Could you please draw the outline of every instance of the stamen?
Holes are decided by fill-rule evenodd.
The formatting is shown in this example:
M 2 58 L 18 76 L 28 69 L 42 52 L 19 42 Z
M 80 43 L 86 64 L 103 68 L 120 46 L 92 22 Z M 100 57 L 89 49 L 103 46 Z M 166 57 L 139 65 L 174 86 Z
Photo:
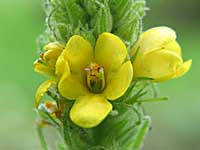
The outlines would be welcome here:
M 44 53 L 45 52 L 40 52 L 40 54 L 39 54 L 41 59 L 43 59 Z
M 99 66 L 97 63 L 91 63 L 89 67 L 85 68 L 85 70 L 87 73 L 87 84 L 90 91 L 94 93 L 100 93 L 104 90 L 105 86 L 105 82 L 104 71 L 103 67 Z

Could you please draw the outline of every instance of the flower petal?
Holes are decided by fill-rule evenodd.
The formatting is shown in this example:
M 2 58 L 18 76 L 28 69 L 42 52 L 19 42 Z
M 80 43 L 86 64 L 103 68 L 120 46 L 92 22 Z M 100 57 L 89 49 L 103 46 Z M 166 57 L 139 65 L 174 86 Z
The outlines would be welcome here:
M 56 60 L 61 53 L 62 51 L 62 49 L 57 49 L 59 50 L 48 50 L 48 51 L 44 53 L 43 58 L 45 61 Z
M 133 76 L 133 70 L 132 65 L 130 61 L 126 61 L 121 67 L 118 72 L 114 73 L 110 73 L 110 71 L 107 78 L 107 86 L 104 92 L 105 97 L 109 99 L 110 100 L 114 100 L 118 98 L 123 95 L 129 86 L 132 80 Z
M 99 37 L 96 44 L 95 53 L 95 60 L 100 66 L 101 64 L 104 68 L 107 73 L 109 70 L 115 70 L 120 67 L 123 62 L 124 62 L 126 57 L 127 57 L 127 52 L 126 47 L 122 41 L 116 36 L 110 33 L 102 33 Z
M 42 74 L 46 74 L 51 76 L 54 75 L 54 70 L 55 72 L 54 68 L 42 63 L 38 60 L 37 59 L 34 63 L 34 71 Z
M 174 77 L 176 78 L 181 76 L 188 72 L 192 64 L 192 60 L 189 60 L 180 65 L 177 69 L 176 75 Z
M 177 65 L 178 67 L 181 63 L 182 65 L 182 58 L 177 54 L 171 51 L 167 50 L 156 50 L 158 51 L 153 51 L 145 54 L 143 58 L 139 61 L 135 61 L 133 64 L 134 71 L 135 75 L 135 77 L 144 77 L 153 78 L 154 80 L 154 81 L 158 82 L 170 79 L 176 73 Z
M 58 57 L 59 57 L 62 52 L 64 48 L 62 45 L 57 42 L 55 42 L 47 44 L 44 48 L 46 50 L 45 52 L 40 54 L 40 56 L 42 60 L 45 64 L 46 65 L 50 67 L 54 68 Z
M 141 34 L 141 35 L 136 45 L 136 47 L 139 47 L 141 52 L 149 51 L 160 48 L 164 45 L 165 45 L 176 40 L 176 35 L 175 31 L 168 27 L 160 26 L 162 27 L 155 27 L 148 30 Z M 134 51 L 138 48 L 135 48 L 131 51 Z M 135 52 L 130 52 L 133 53 Z
M 72 74 L 79 74 L 84 72 L 84 68 L 88 66 L 92 60 L 93 58 L 93 50 L 89 42 L 84 39 L 83 37 L 77 35 L 73 35 L 69 40 L 63 53 L 65 59 L 68 61 Z
M 68 75 L 70 74 L 70 70 L 68 62 L 64 59 L 63 52 L 58 58 L 56 64 L 56 72 L 55 72 L 58 77 L 61 77 L 64 73 Z
M 87 88 L 83 80 L 83 77 L 79 75 L 75 75 L 64 73 L 60 80 L 59 84 L 58 85 L 58 89 L 62 96 L 66 98 L 72 100 L 70 99 L 75 99 L 81 96 L 82 96 L 86 95 L 88 91 L 87 92 Z
M 70 112 L 70 117 L 73 122 L 79 126 L 85 128 L 91 128 L 96 126 L 102 122 L 112 109 L 112 105 L 101 95 L 87 95 L 77 99 L 72 107 L 71 111 Z
M 165 46 L 165 49 L 167 49 L 176 53 L 180 56 L 182 55 L 181 48 L 179 44 L 177 43 L 179 42 L 174 41 L 172 42 L 171 42 Z
M 41 99 L 51 86 L 52 84 L 56 84 L 56 79 L 53 78 L 53 79 L 48 80 L 41 84 L 37 90 L 35 96 L 35 105 L 37 108 L 39 104 Z
M 57 50 L 64 49 L 64 45 L 63 47 L 60 43 L 56 42 L 50 42 L 52 43 L 47 43 L 49 44 L 45 45 L 44 50 L 48 51 L 49 50 Z

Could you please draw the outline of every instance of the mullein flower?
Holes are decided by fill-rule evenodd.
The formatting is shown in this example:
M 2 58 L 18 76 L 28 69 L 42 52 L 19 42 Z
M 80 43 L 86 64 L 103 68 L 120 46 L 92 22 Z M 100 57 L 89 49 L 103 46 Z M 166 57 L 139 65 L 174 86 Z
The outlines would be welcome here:
M 59 75 L 56 71 L 57 60 L 60 55 L 62 52 L 64 48 L 62 45 L 57 42 L 47 44 L 44 48 L 45 52 L 41 52 L 40 54 L 40 58 L 35 61 L 34 64 L 34 70 L 39 73 L 50 76 L 50 79 L 42 83 L 38 89 L 35 95 L 35 103 L 36 107 L 37 107 L 40 101 L 44 94 L 48 91 L 49 87 L 51 87 L 52 84 L 56 84 L 57 83 L 59 79 Z
M 134 58 L 133 62 L 134 76 L 136 78 L 141 77 L 145 77 L 152 78 L 154 82 L 159 82 L 179 77 L 183 75 L 190 69 L 193 60 L 189 60 L 185 62 L 183 62 L 182 58 L 181 49 L 179 45 L 176 40 L 176 33 L 171 29 L 167 27 L 156 27 L 146 31 L 140 36 L 138 41 L 135 46 L 131 51 L 131 55 L 133 59 Z
M 73 105 L 71 109 L 69 114 L 72 121 L 77 125 L 84 128 L 91 128 L 96 126 L 102 122 L 105 118 L 112 110 L 112 104 L 108 100 L 112 101 L 118 98 L 123 95 L 129 86 L 132 80 L 133 75 L 133 71 L 131 62 L 127 60 L 127 52 L 126 47 L 122 41 L 116 36 L 110 33 L 102 33 L 97 40 L 96 45 L 94 50 L 88 41 L 86 41 L 83 37 L 76 35 L 72 36 L 69 40 L 64 50 L 58 59 L 58 64 L 56 67 L 57 72 L 61 72 L 62 75 L 58 85 L 58 89 L 61 95 L 67 99 L 72 100 L 76 100 Z
M 34 64 L 34 70 L 37 72 L 42 74 L 53 75 L 55 74 L 55 65 L 58 57 L 61 53 L 64 47 L 60 44 L 58 42 L 55 42 L 47 44 L 44 48 L 45 52 L 41 52 L 40 54 L 40 58 L 35 61 Z

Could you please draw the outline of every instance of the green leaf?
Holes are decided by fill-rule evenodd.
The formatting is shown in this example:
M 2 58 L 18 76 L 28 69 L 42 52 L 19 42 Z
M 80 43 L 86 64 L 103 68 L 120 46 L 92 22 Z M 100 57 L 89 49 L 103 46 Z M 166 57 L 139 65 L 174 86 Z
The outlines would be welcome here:
M 79 22 L 83 23 L 84 25 L 87 21 L 87 17 L 88 17 L 86 13 L 80 5 L 77 0 L 63 0 L 63 3 L 61 3 L 65 6 L 63 7 L 64 9 L 62 10 L 66 10 L 63 12 L 66 13 L 67 17 L 69 20 L 69 24 L 71 24 L 75 27 L 77 26 Z
M 49 39 L 49 36 L 53 37 L 55 42 L 56 41 L 57 41 L 63 44 L 65 44 L 72 35 L 74 35 L 74 31 L 78 26 L 80 21 L 82 24 L 86 24 L 88 20 L 88 15 L 79 3 L 79 1 L 77 0 L 45 0 L 44 6 L 46 14 L 46 26 L 48 34 L 49 35 L 45 34 L 42 35 L 48 39 Z
M 113 31 L 111 31 L 123 39 L 125 43 L 127 43 L 128 48 L 130 49 L 134 44 L 137 40 L 142 30 L 142 18 L 144 17 L 145 13 L 145 0 L 137 0 L 135 1 L 131 0 L 111 0 L 110 3 L 111 11 L 113 15 L 114 23 Z
M 64 114 L 63 119 L 63 134 L 66 144 L 68 150 L 85 150 L 89 148 L 93 138 L 91 138 L 92 134 L 90 132 L 86 131 L 83 129 L 77 126 L 72 123 L 69 117 L 69 108 L 67 108 L 69 106 L 67 106 Z M 90 139 L 92 140 L 89 140 Z
M 157 98 L 153 98 L 147 99 L 138 100 L 137 102 L 143 103 L 144 102 L 154 102 L 163 101 L 167 101 L 168 99 L 168 97 L 161 97 Z
M 159 93 L 159 91 L 156 83 L 151 82 L 151 84 L 152 94 L 154 98 L 158 97 Z
M 44 137 L 42 128 L 38 125 L 37 124 L 37 128 L 36 126 L 38 135 L 40 141 L 41 147 L 42 150 L 48 150 L 46 142 Z
M 91 17 L 90 24 L 89 24 L 91 29 L 92 28 L 94 32 L 95 37 L 98 38 L 98 35 L 104 32 L 111 32 L 112 28 L 113 21 L 112 20 L 112 16 L 110 10 L 109 4 L 108 4 L 107 0 L 102 0 L 102 2 L 100 1 L 96 2 L 98 5 L 98 10 L 95 14 L 95 15 Z
M 97 11 L 99 7 L 98 6 L 97 0 L 80 0 L 83 7 L 85 9 L 89 16 L 93 17 L 94 15 Z
M 55 38 L 51 35 L 50 30 L 49 32 L 47 28 L 46 31 L 43 31 L 45 32 L 38 37 L 36 42 L 37 44 L 38 53 L 41 53 L 39 52 L 43 51 L 44 45 L 46 45 L 48 43 L 55 41 Z
M 93 47 L 96 40 L 101 33 L 106 32 L 111 32 L 119 36 L 125 43 L 129 49 L 133 46 L 142 30 L 142 19 L 145 14 L 145 0 L 99 0 L 45 0 L 45 6 L 46 18 L 46 23 L 47 33 L 43 34 L 43 39 L 48 39 L 43 41 L 44 45 L 51 41 L 58 41 L 64 45 L 69 39 L 72 35 L 77 34 L 83 36 L 92 43 Z M 77 33 L 77 28 L 83 30 Z
M 107 117 L 107 119 L 100 125 L 95 129 L 96 140 L 97 142 L 97 146 L 104 147 L 105 149 L 112 150 L 134 150 L 139 149 L 148 130 L 150 125 L 150 121 L 149 117 L 143 116 L 141 113 L 141 120 L 138 125 L 137 114 L 133 110 L 120 106 L 118 106 L 117 110 L 119 111 L 119 115 L 115 117 L 111 116 Z
M 134 143 L 129 143 L 132 144 L 133 150 L 136 150 L 142 146 L 146 133 L 150 130 L 149 129 L 151 121 L 149 116 L 145 116 L 142 121 L 140 125 L 138 126 L 135 136 Z
M 57 120 L 52 117 L 49 113 L 44 110 L 40 110 L 38 109 L 37 111 L 41 118 L 53 125 L 58 128 L 60 127 L 60 125 L 57 121 Z
M 93 30 L 89 30 L 87 25 L 85 28 L 80 22 L 79 25 L 76 29 L 75 28 L 74 34 L 79 35 L 80 35 L 90 42 L 93 47 L 95 46 L 96 38 L 94 37 Z
M 58 143 L 57 150 L 66 150 L 67 149 L 65 145 L 59 144 Z

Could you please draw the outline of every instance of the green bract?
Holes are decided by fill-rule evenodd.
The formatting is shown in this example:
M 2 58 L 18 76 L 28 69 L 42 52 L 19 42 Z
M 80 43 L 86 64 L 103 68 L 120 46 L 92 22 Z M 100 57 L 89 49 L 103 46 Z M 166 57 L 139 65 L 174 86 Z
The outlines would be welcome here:
M 43 35 L 42 34 L 38 40 L 39 44 L 42 47 L 48 43 L 52 41 L 57 41 L 63 44 L 67 44 L 66 43 L 72 35 L 80 35 L 89 41 L 94 46 L 99 34 L 106 32 L 111 32 L 115 34 L 121 38 L 125 42 L 127 47 L 129 48 L 133 46 L 142 30 L 142 18 L 144 17 L 146 8 L 145 4 L 145 0 L 83 0 L 45 0 L 44 6 L 47 18 L 46 21 L 46 30 Z

